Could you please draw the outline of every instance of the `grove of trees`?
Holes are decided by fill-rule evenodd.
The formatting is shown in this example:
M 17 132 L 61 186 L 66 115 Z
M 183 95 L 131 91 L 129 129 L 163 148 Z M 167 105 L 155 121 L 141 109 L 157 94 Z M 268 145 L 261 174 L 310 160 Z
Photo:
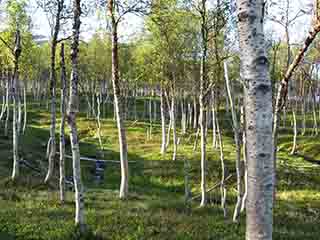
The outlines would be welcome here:
M 99 168 L 103 161 L 119 164 L 119 200 L 129 205 L 135 195 L 135 175 L 131 173 L 135 161 L 139 162 L 139 156 L 130 157 L 132 144 L 129 136 L 139 123 L 144 123 L 145 141 L 157 140 L 157 149 L 152 151 L 160 154 L 162 159 L 183 163 L 184 202 L 186 207 L 212 208 L 212 191 L 218 194 L 217 201 L 225 219 L 229 219 L 236 225 L 244 222 L 242 216 L 246 216 L 245 240 L 273 240 L 274 214 L 281 177 L 278 173 L 281 136 L 288 134 L 289 149 L 284 150 L 293 156 L 298 155 L 304 143 L 298 139 L 302 136 L 318 136 L 320 116 L 319 51 L 319 40 L 317 36 L 320 31 L 319 1 L 307 1 L 300 6 L 288 0 L 273 1 L 253 0 L 112 0 L 103 1 L 73 0 L 43 0 L 31 3 L 26 0 L 1 0 L 0 5 L 0 62 L 1 138 L 11 141 L 11 180 L 19 185 L 19 179 L 27 178 L 23 167 L 34 164 L 24 153 L 23 149 L 26 133 L 34 131 L 27 127 L 35 120 L 28 117 L 29 111 L 38 108 L 47 115 L 46 150 L 42 155 L 41 184 L 55 188 L 62 208 L 68 204 L 68 194 L 72 193 L 75 206 L 75 224 L 83 235 L 91 227 L 86 218 L 87 205 L 86 200 L 87 189 L 83 174 L 82 160 L 93 161 Z M 96 158 L 87 158 L 82 153 L 83 127 L 79 124 L 83 119 L 92 120 L 96 127 L 95 140 L 99 148 Z M 45 16 L 50 28 L 49 40 L 39 42 L 34 33 L 32 4 Z M 104 122 L 111 120 L 117 129 L 118 142 L 106 143 L 105 129 L 110 136 L 112 131 L 105 128 Z M 128 22 L 142 19 L 142 25 L 134 36 L 127 36 Z M 185 155 L 185 145 L 199 167 L 199 171 L 191 173 L 190 162 Z M 210 168 L 211 150 L 218 154 L 219 169 Z M 84 30 L 88 19 L 94 18 L 96 27 L 91 35 Z M 105 148 L 115 143 L 118 153 L 111 156 Z M 196 189 L 190 187 L 193 174 L 199 176 Z M 306 33 L 299 32 L 299 20 L 309 27 Z M 214 171 L 220 180 L 212 186 L 211 177 Z M 232 154 L 226 155 L 226 148 L 232 148 Z M 233 179 L 235 183 L 233 191 L 229 183 Z M 72 178 L 68 180 L 70 169 Z

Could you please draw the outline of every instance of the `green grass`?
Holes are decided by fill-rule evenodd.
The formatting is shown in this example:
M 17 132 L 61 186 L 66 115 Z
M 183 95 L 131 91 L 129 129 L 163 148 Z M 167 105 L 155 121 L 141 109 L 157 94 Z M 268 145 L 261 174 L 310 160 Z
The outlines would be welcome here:
M 0 136 L 0 239 L 22 239 L 26 240 L 45 239 L 65 240 L 72 239 L 211 239 L 226 240 L 245 239 L 245 216 L 241 215 L 241 221 L 239 225 L 232 223 L 231 218 L 236 199 L 235 178 L 228 182 L 228 218 L 224 219 L 219 203 L 220 195 L 218 190 L 210 194 L 210 204 L 205 208 L 198 208 L 199 201 L 186 206 L 184 198 L 184 160 L 186 159 L 191 163 L 190 176 L 190 186 L 194 196 L 200 192 L 200 152 L 193 153 L 194 132 L 190 132 L 187 137 L 182 137 L 177 162 L 171 161 L 172 149 L 163 157 L 160 153 L 160 126 L 155 124 L 151 141 L 146 139 L 146 131 L 148 124 L 140 121 L 133 125 L 133 121 L 127 121 L 128 126 L 129 160 L 137 162 L 130 164 L 130 198 L 124 202 L 117 199 L 120 180 L 119 164 L 107 164 L 104 181 L 100 184 L 94 183 L 91 171 L 95 164 L 88 162 L 82 162 L 82 175 L 85 187 L 86 220 L 88 224 L 88 234 L 81 237 L 74 225 L 73 191 L 67 193 L 67 203 L 61 206 L 58 199 L 57 181 L 53 181 L 49 186 L 42 184 L 44 177 L 22 167 L 21 178 L 15 184 L 9 180 L 12 166 L 11 139 L 4 136 L 1 122 Z M 308 163 L 303 156 L 289 156 L 291 137 L 290 132 L 283 132 L 280 139 L 280 145 L 278 175 L 278 191 L 274 214 L 274 239 L 310 239 L 318 240 L 320 235 L 320 188 L 319 165 Z M 45 170 L 47 163 L 45 156 L 50 124 L 47 111 L 33 106 L 29 113 L 29 122 L 27 131 L 21 141 L 21 156 L 38 168 Z M 95 121 L 86 119 L 82 113 L 78 120 L 80 141 L 81 155 L 89 157 L 100 157 Z M 104 159 L 115 160 L 119 159 L 117 130 L 112 118 L 102 120 L 102 129 L 104 153 Z M 210 186 L 219 181 L 221 170 L 218 151 L 211 149 L 211 138 L 209 133 L 208 146 L 208 185 Z M 298 139 L 300 154 L 312 157 L 319 157 L 318 137 L 310 137 L 306 135 Z M 232 132 L 224 132 L 225 155 L 229 173 L 235 173 L 234 150 Z M 71 176 L 71 161 L 67 159 L 67 175 Z M 227 127 L 228 121 L 222 121 L 225 129 L 232 129 Z M 67 152 L 70 153 L 70 145 L 67 141 Z

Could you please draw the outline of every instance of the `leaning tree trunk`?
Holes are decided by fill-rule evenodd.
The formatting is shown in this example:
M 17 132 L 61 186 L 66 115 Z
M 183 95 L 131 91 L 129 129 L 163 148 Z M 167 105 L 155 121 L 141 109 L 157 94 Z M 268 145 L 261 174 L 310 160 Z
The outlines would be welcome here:
M 79 72 L 78 60 L 80 28 L 81 0 L 73 0 L 73 31 L 71 47 L 71 67 L 70 90 L 68 109 L 67 116 L 68 124 L 71 131 L 70 134 L 70 138 L 72 154 L 73 166 L 73 174 L 75 193 L 75 207 L 76 205 L 75 214 L 75 224 L 79 227 L 81 232 L 85 231 L 84 199 L 84 192 L 81 177 L 80 153 L 77 127 L 76 118 L 79 111 L 79 96 L 78 92 Z
M 227 210 L 226 206 L 227 196 L 227 190 L 225 181 L 227 177 L 227 170 L 225 162 L 224 155 L 223 140 L 221 131 L 218 117 L 217 112 L 215 113 L 216 117 L 216 121 L 218 140 L 220 154 L 221 170 L 221 184 L 220 188 L 221 196 L 221 207 L 223 211 L 225 219 L 227 216 Z M 214 111 L 216 111 L 215 108 Z
M 118 22 L 114 13 L 115 8 L 113 0 L 108 0 L 108 8 L 109 14 L 111 18 L 112 32 L 112 78 L 114 97 L 114 103 L 117 122 L 118 131 L 119 139 L 120 155 L 121 169 L 121 178 L 120 193 L 119 195 L 120 199 L 126 199 L 128 196 L 128 188 L 129 174 L 127 154 L 127 149 L 126 132 L 123 117 L 124 111 L 123 106 L 124 108 L 120 88 L 119 70 L 118 47 L 118 34 L 117 30 L 118 26 Z
M 66 97 L 67 93 L 66 80 L 66 75 L 65 58 L 64 49 L 64 45 L 62 42 L 61 46 L 61 50 L 60 54 L 61 60 L 60 64 L 61 72 L 61 105 L 60 110 L 61 114 L 60 135 L 60 168 L 59 166 L 60 180 L 59 182 L 60 186 L 60 200 L 63 204 L 65 201 L 65 135 L 66 105 Z
M 228 69 L 227 64 L 228 63 L 224 62 L 225 77 L 227 92 L 229 100 L 231 110 L 233 127 L 234 137 L 236 148 L 236 161 L 237 183 L 237 201 L 236 206 L 234 211 L 233 220 L 234 222 L 238 222 L 241 208 L 243 194 L 242 183 L 242 176 L 243 176 L 241 168 L 241 153 L 240 134 L 240 130 L 238 122 L 236 110 L 234 105 L 234 101 L 231 90 L 230 82 L 228 74 Z
M 21 46 L 21 42 L 20 33 L 18 29 L 16 32 L 15 40 L 14 57 L 14 63 L 13 84 L 12 92 L 13 98 L 13 165 L 12 180 L 16 180 L 19 176 L 19 134 L 17 122 L 17 105 L 19 101 L 19 90 L 18 88 L 19 84 L 18 85 L 19 79 L 19 58 L 21 54 L 22 49 Z
M 312 43 L 316 38 L 320 30 L 320 23 L 318 11 L 318 5 L 317 3 L 316 8 L 317 17 L 315 22 L 312 26 L 312 29 L 310 30 L 302 48 L 299 51 L 291 64 L 282 80 L 281 79 L 280 85 L 277 91 L 277 95 L 275 103 L 275 107 L 273 123 L 273 136 L 274 154 L 273 152 L 274 158 L 274 167 L 276 170 L 277 158 L 277 149 L 278 131 L 280 119 L 280 115 L 281 111 L 286 105 L 286 100 L 288 92 L 288 88 L 289 82 L 294 72 L 304 57 L 304 55 L 308 50 Z M 315 1 L 318 3 L 318 0 Z
M 271 240 L 273 227 L 273 199 L 274 177 L 273 152 L 272 125 L 273 112 L 272 101 L 272 85 L 270 79 L 268 68 L 268 61 L 266 54 L 263 25 L 264 23 L 264 0 L 258 0 L 254 1 L 248 0 L 237 0 L 239 37 L 240 41 L 241 75 L 244 80 L 246 127 L 247 142 L 248 186 L 248 194 L 246 204 L 246 240 Z

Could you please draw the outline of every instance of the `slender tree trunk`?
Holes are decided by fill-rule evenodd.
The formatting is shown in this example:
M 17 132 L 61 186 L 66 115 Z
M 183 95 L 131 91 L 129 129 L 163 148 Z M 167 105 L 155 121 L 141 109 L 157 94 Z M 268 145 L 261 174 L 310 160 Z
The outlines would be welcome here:
M 296 112 L 297 106 L 298 105 L 296 99 L 294 105 L 296 106 L 292 106 L 293 125 L 293 143 L 292 150 L 290 154 L 293 155 L 296 153 L 297 143 L 297 137 L 298 133 L 297 124 Z
M 16 180 L 19 176 L 19 160 L 20 162 L 19 155 L 19 134 L 17 122 L 17 105 L 19 101 L 19 95 L 18 97 L 19 91 L 19 58 L 21 54 L 22 49 L 21 46 L 21 42 L 20 31 L 18 30 L 17 29 L 15 38 L 14 59 L 14 63 L 13 84 L 12 92 L 13 98 L 13 163 L 12 180 Z
M 5 79 L 4 73 L 1 73 L 1 79 L 3 83 L 3 92 L 2 101 L 3 99 L 2 104 L 0 117 L 0 121 L 2 120 L 5 113 L 7 104 L 6 103 L 6 97 L 8 90 L 8 80 L 6 85 L 6 87 L 4 83 Z
M 71 149 L 72 153 L 73 169 L 73 175 L 75 191 L 75 224 L 79 227 L 81 232 L 85 232 L 85 225 L 84 202 L 84 193 L 81 176 L 80 153 L 78 135 L 77 124 L 76 122 L 77 114 L 79 111 L 79 96 L 78 92 L 79 72 L 78 56 L 79 48 L 79 42 L 80 28 L 81 0 L 73 0 L 73 31 L 71 47 L 71 66 L 70 91 L 68 109 L 67 118 L 69 127 L 71 131 L 70 134 Z
M 152 94 L 151 96 L 150 94 L 148 103 L 149 117 L 149 140 L 151 140 L 152 136 L 153 123 L 152 112 Z
M 17 105 L 18 103 L 17 109 L 18 113 L 17 114 L 17 130 L 19 135 L 21 134 L 21 130 L 22 116 L 22 112 L 21 95 L 21 89 L 20 82 L 19 80 L 17 87 L 17 98 L 18 102 Z
M 268 60 L 266 56 L 263 23 L 264 25 L 264 0 L 253 1 L 249 0 L 237 0 L 240 47 L 241 69 L 242 77 L 245 81 L 245 106 L 247 143 L 248 181 L 248 194 L 246 202 L 246 240 L 271 240 L 273 227 L 273 198 L 274 176 L 273 154 L 272 123 L 273 112 L 272 105 L 272 85 L 270 79 L 268 68 Z
M 165 154 L 166 150 L 166 127 L 165 110 L 165 99 L 163 87 L 161 87 L 160 104 L 161 104 L 160 109 L 161 107 L 161 120 L 162 136 L 161 153 L 161 154 Z
M 240 132 L 237 116 L 236 110 L 234 104 L 234 100 L 232 96 L 231 88 L 228 73 L 228 69 L 227 64 L 228 63 L 224 62 L 225 77 L 227 92 L 229 100 L 231 110 L 233 126 L 234 137 L 236 148 L 236 161 L 237 183 L 237 201 L 236 206 L 234 211 L 233 220 L 234 222 L 238 222 L 241 208 L 243 194 L 242 183 L 242 178 L 243 176 L 241 168 L 241 151 L 240 136 L 239 132 Z
M 125 110 L 123 108 L 123 103 L 120 88 L 119 71 L 118 48 L 118 34 L 117 29 L 118 27 L 115 15 L 114 14 L 114 8 L 115 8 L 113 0 L 108 0 L 108 8 L 109 14 L 111 18 L 112 32 L 112 77 L 114 97 L 114 103 L 117 121 L 118 132 L 119 138 L 120 154 L 121 170 L 121 178 L 120 195 L 119 193 L 120 199 L 126 199 L 128 196 L 128 188 L 129 174 L 127 154 L 127 149 L 126 132 L 124 123 L 123 118 L 123 114 Z
M 96 98 L 97 100 L 97 113 L 96 117 L 97 123 L 97 132 L 100 148 L 100 154 L 103 159 L 104 156 L 104 152 L 102 140 L 101 127 L 101 122 L 100 118 L 101 112 L 101 106 L 102 100 L 101 102 L 101 97 L 97 94 Z
M 199 120 L 201 140 L 201 198 L 202 196 L 200 206 L 205 206 L 207 203 L 206 177 L 207 173 L 206 145 L 206 98 L 205 94 L 207 85 L 207 65 L 206 67 L 207 55 L 208 34 L 207 27 L 207 17 L 206 0 L 201 0 L 201 9 L 200 13 L 201 17 L 201 28 L 202 54 L 201 58 L 200 81 L 200 88 L 199 101 L 200 111 Z
M 302 94 L 302 101 L 301 108 L 302 108 L 301 110 L 303 118 L 302 121 L 302 133 L 300 134 L 305 135 L 306 131 L 306 109 L 305 105 L 306 107 L 306 102 L 304 94 Z
M 24 105 L 23 103 L 24 107 L 24 116 L 23 131 L 22 129 L 23 134 L 25 134 L 27 123 L 27 95 L 26 91 L 27 93 L 27 88 L 25 83 L 24 82 L 23 91 L 23 97 Z
M 196 98 L 194 98 L 193 105 L 193 128 L 196 129 L 197 129 L 198 125 L 198 120 L 197 107 L 197 103 Z
M 169 109 L 169 123 L 167 131 L 167 136 L 166 145 L 166 149 L 168 148 L 170 144 L 170 140 L 172 125 L 172 121 L 171 106 Z
M 60 135 L 60 165 L 59 170 L 60 178 L 59 182 L 60 190 L 60 200 L 63 204 L 65 201 L 65 131 L 66 109 L 66 96 L 67 92 L 66 81 L 66 73 L 65 60 L 64 45 L 62 42 L 61 46 L 61 50 L 60 55 L 61 59 L 60 63 L 61 71 L 61 106 L 60 110 L 61 114 Z
M 173 93 L 171 105 L 171 120 L 173 136 L 173 155 L 172 160 L 175 161 L 177 156 L 178 141 L 177 137 L 176 122 L 176 104 L 175 102 L 176 98 L 173 91 Z
M 188 102 L 188 117 L 189 115 L 188 120 L 188 128 L 189 130 L 192 126 L 192 106 L 190 102 Z
M 221 184 L 220 188 L 221 196 L 221 207 L 223 211 L 225 219 L 227 216 L 226 200 L 227 198 L 227 190 L 225 181 L 227 173 L 227 169 L 225 164 L 224 155 L 223 141 L 222 134 L 220 128 L 219 120 L 217 114 L 218 113 L 215 113 L 216 117 L 216 122 L 218 139 L 220 155 L 221 169 Z
M 215 149 L 217 148 L 217 139 L 216 122 L 215 105 L 215 94 L 213 90 L 212 92 L 212 132 L 213 136 L 212 141 L 212 148 Z
M 186 98 L 184 90 L 183 92 L 183 96 L 181 100 L 181 130 L 183 135 L 185 135 L 187 130 L 187 119 Z
M 246 122 L 245 117 L 245 111 L 244 106 L 242 106 L 241 110 L 241 114 L 242 132 L 242 137 L 243 153 L 244 171 L 244 194 L 242 200 L 241 211 L 242 213 L 245 209 L 247 196 L 248 194 L 248 173 L 247 154 L 247 150 L 246 130 L 245 132 L 246 127 L 245 122 Z
M 56 156 L 56 140 L 55 136 L 56 124 L 56 62 L 55 64 L 56 58 L 56 52 L 58 36 L 60 29 L 60 23 L 61 13 L 64 6 L 64 2 L 63 0 L 59 0 L 58 2 L 58 6 L 57 11 L 55 18 L 55 23 L 53 35 L 51 43 L 51 50 L 50 81 L 51 103 L 51 117 L 50 136 L 49 141 L 50 145 L 49 148 L 48 165 L 48 169 L 47 174 L 45 178 L 45 183 L 46 183 L 51 180 L 52 176 L 53 176 L 55 156 Z
M 311 90 L 312 98 L 312 104 L 313 120 L 313 133 L 316 137 L 318 134 L 318 125 L 317 121 L 316 102 L 316 91 L 314 91 L 312 86 L 310 86 Z
M 7 136 L 8 136 L 8 129 L 10 114 L 10 102 L 11 96 L 13 93 L 13 84 L 12 77 L 9 69 L 8 71 L 8 81 L 7 86 L 6 103 L 6 115 L 5 126 L 4 135 Z

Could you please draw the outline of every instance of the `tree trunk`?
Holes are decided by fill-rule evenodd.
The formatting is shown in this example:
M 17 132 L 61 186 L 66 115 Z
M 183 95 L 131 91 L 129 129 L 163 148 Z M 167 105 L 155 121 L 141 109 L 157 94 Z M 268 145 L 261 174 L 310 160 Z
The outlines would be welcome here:
M 315 136 L 319 135 L 318 134 L 318 125 L 317 121 L 316 104 L 316 91 L 313 90 L 313 86 L 310 86 L 311 90 L 312 98 L 312 104 L 313 120 L 313 129 L 312 131 Z
M 173 136 L 173 155 L 172 160 L 175 161 L 177 156 L 178 141 L 177 138 L 176 121 L 176 104 L 175 102 L 176 98 L 174 94 L 175 93 L 171 93 L 174 95 L 172 95 L 171 110 L 171 120 Z
M 272 123 L 273 112 L 272 105 L 272 85 L 270 79 L 268 68 L 268 60 L 266 56 L 264 33 L 263 27 L 264 21 L 264 2 L 261 0 L 254 1 L 248 0 L 237 0 L 239 37 L 240 41 L 241 75 L 245 82 L 245 105 L 247 145 L 248 177 L 248 194 L 246 204 L 246 216 L 247 220 L 246 227 L 246 240 L 272 240 L 273 218 L 273 198 L 274 176 L 273 154 Z
M 189 130 L 192 126 L 192 106 L 190 102 L 188 102 L 188 123 L 187 126 Z
M 148 103 L 149 117 L 149 140 L 151 140 L 152 136 L 153 123 L 152 108 L 152 94 L 151 96 L 150 94 Z
M 100 152 L 101 158 L 104 158 L 104 153 L 102 140 L 101 127 L 101 122 L 100 118 L 101 112 L 101 105 L 102 101 L 101 99 L 101 95 L 96 94 L 98 95 L 96 96 L 97 102 L 97 113 L 96 117 L 97 125 L 97 132 L 100 148 Z
M 3 82 L 3 86 L 1 86 L 3 90 L 2 103 L 0 118 L 0 122 L 1 121 L 3 117 L 6 110 L 6 105 L 7 107 L 6 101 L 6 97 L 8 90 L 8 80 L 5 87 L 5 85 L 4 82 L 6 78 L 5 79 L 4 73 L 1 73 L 1 81 Z
M 205 94 L 207 85 L 207 65 L 206 67 L 207 55 L 208 34 L 207 27 L 207 17 L 206 0 L 201 0 L 201 9 L 200 13 L 201 21 L 201 43 L 202 47 L 200 77 L 200 85 L 199 104 L 200 108 L 199 119 L 200 131 L 201 139 L 200 141 L 201 149 L 201 201 L 200 206 L 205 206 L 207 203 L 206 177 L 207 173 L 206 145 L 206 104 L 206 98 Z
M 67 116 L 68 124 L 71 130 L 70 135 L 71 148 L 72 152 L 73 170 L 73 175 L 75 191 L 75 207 L 76 205 L 75 214 L 75 224 L 79 227 L 81 232 L 85 232 L 85 225 L 84 202 L 84 194 L 81 176 L 80 153 L 77 127 L 76 118 L 79 111 L 79 97 L 78 92 L 79 70 L 78 62 L 79 42 L 80 28 L 81 0 L 73 0 L 73 31 L 71 47 L 71 69 L 70 90 L 68 110 Z
M 216 122 L 215 105 L 215 94 L 213 90 L 212 92 L 212 132 L 213 136 L 212 141 L 212 148 L 215 149 L 217 148 L 217 139 Z
M 234 137 L 236 148 L 236 161 L 237 183 L 237 201 L 236 206 L 234 211 L 233 220 L 234 222 L 238 222 L 241 208 L 243 194 L 242 183 L 242 176 L 243 176 L 241 168 L 241 153 L 240 136 L 239 132 L 240 132 L 237 116 L 237 115 L 234 103 L 233 94 L 231 88 L 228 73 L 228 69 L 227 64 L 228 63 L 224 62 L 225 77 L 227 92 L 229 100 L 231 110 L 233 127 Z
M 296 99 L 293 107 L 292 105 L 293 126 L 293 145 L 292 150 L 290 154 L 293 155 L 296 153 L 297 143 L 297 134 L 298 136 L 297 121 L 296 114 L 297 106 L 298 104 Z
M 198 128 L 198 121 L 197 106 L 197 102 L 195 97 L 194 96 L 193 107 L 193 128 L 196 129 Z
M 22 133 L 25 134 L 25 132 L 27 124 L 27 95 L 26 91 L 27 93 L 27 88 L 25 83 L 24 82 L 23 91 L 23 97 L 24 105 L 23 103 L 24 107 L 24 120 Z
M 19 135 L 21 134 L 21 130 L 22 116 L 22 112 L 21 95 L 21 91 L 20 80 L 17 85 L 17 92 L 18 90 L 17 94 L 18 98 L 17 97 L 18 101 L 18 104 L 17 109 L 18 107 L 17 112 L 18 110 L 17 117 L 17 130 Z
M 61 70 L 61 106 L 60 110 L 61 114 L 60 135 L 60 162 L 59 173 L 60 177 L 59 181 L 60 191 L 60 200 L 63 204 L 65 201 L 65 135 L 66 105 L 66 96 L 67 92 L 66 81 L 66 75 L 65 58 L 64 49 L 64 45 L 62 42 L 61 46 L 61 50 L 60 54 L 61 60 L 60 64 Z
M 241 211 L 242 213 L 245 209 L 247 196 L 248 194 L 248 175 L 247 152 L 246 133 L 245 128 L 246 130 L 245 119 L 245 111 L 244 106 L 242 106 L 241 111 L 241 115 L 242 133 L 242 142 L 243 150 L 244 174 L 244 192 L 242 200 Z
M 10 104 L 11 94 L 13 94 L 13 86 L 12 77 L 9 69 L 8 72 L 7 88 L 6 101 L 6 115 L 5 126 L 4 135 L 7 136 L 8 136 L 8 129 L 10 114 Z
M 53 176 L 55 156 L 56 154 L 56 141 L 55 137 L 56 123 L 56 54 L 57 42 L 60 29 L 60 23 L 61 13 L 64 6 L 64 2 L 63 0 L 59 0 L 58 2 L 58 6 L 57 11 L 55 18 L 55 23 L 54 30 L 51 43 L 51 56 L 50 61 L 51 59 L 50 68 L 50 81 L 51 103 L 51 116 L 50 137 L 49 142 L 50 144 L 48 160 L 48 169 L 47 174 L 45 178 L 45 183 L 46 183 L 51 180 L 52 176 Z
M 222 134 L 220 128 L 219 120 L 217 114 L 218 113 L 215 113 L 216 117 L 216 122 L 218 139 L 220 155 L 221 169 L 221 184 L 220 188 L 221 196 L 221 207 L 223 210 L 224 216 L 226 219 L 227 215 L 226 201 L 227 197 L 227 190 L 225 182 L 227 173 L 227 169 L 225 164 L 224 155 L 223 141 Z M 214 111 L 216 111 L 215 108 Z
M 129 171 L 128 166 L 127 151 L 126 132 L 124 123 L 123 118 L 123 114 L 125 110 L 123 108 L 123 103 L 120 88 L 119 71 L 118 48 L 118 34 L 117 30 L 118 26 L 118 23 L 114 14 L 114 8 L 115 8 L 113 0 L 108 0 L 108 8 L 109 14 L 111 18 L 112 34 L 112 78 L 114 97 L 114 103 L 117 121 L 118 132 L 119 138 L 120 156 L 121 168 L 121 178 L 120 195 L 119 193 L 120 199 L 126 199 L 128 196 L 128 191 Z
M 18 30 L 17 29 L 15 38 L 14 59 L 14 63 L 13 84 L 12 92 L 13 98 L 13 165 L 12 180 L 16 180 L 19 176 L 19 134 L 17 122 L 17 105 L 19 101 L 19 58 L 21 54 L 22 49 L 21 46 L 21 42 L 20 31 Z
M 162 137 L 161 152 L 160 152 L 161 154 L 165 154 L 166 150 L 166 127 L 165 110 L 165 99 L 163 87 L 161 87 L 160 104 L 161 104 L 160 109 L 161 107 L 161 119 Z

